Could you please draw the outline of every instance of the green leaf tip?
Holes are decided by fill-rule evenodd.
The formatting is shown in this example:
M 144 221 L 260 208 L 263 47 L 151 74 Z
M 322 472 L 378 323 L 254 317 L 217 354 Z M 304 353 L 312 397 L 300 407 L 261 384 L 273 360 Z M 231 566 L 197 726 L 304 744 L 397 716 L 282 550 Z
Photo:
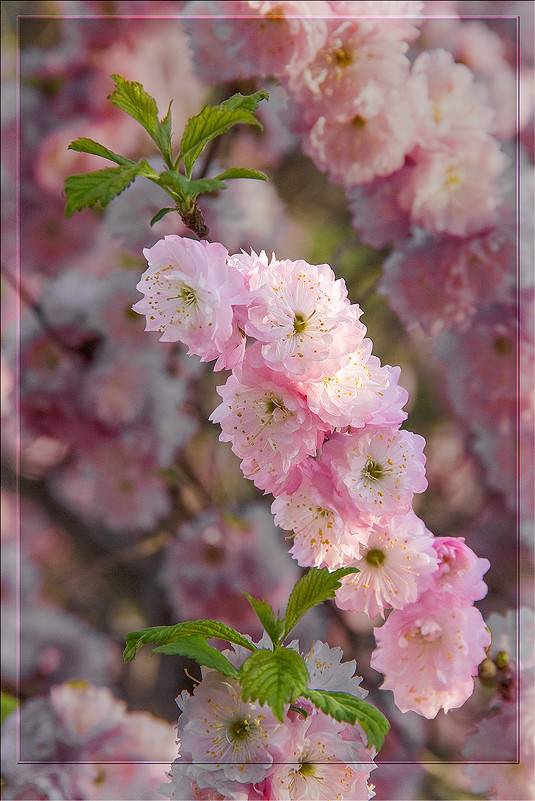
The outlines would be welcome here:
M 340 579 L 349 574 L 359 572 L 358 568 L 352 567 L 344 567 L 331 572 L 326 568 L 311 568 L 299 580 L 294 587 L 289 599 L 284 620 L 284 630 L 280 641 L 284 640 L 307 611 L 317 604 L 335 596 L 336 591 L 340 586 Z
M 163 645 L 171 643 L 180 638 L 191 635 L 199 635 L 205 639 L 217 638 L 236 644 L 252 652 L 259 650 L 248 639 L 235 630 L 218 621 L 208 620 L 200 620 L 196 621 L 187 621 L 170 626 L 150 627 L 137 632 L 129 633 L 126 637 L 126 646 L 123 653 L 124 662 L 132 661 L 140 647 L 146 644 L 159 643 Z

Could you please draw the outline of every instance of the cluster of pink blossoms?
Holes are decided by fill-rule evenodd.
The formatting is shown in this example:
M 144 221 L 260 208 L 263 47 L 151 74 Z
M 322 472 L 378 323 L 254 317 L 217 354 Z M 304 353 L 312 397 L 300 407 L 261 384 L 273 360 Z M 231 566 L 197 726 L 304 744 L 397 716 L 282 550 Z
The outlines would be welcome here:
M 366 747 L 366 736 L 359 724 L 340 723 L 319 710 L 306 699 L 298 698 L 293 708 L 286 706 L 283 723 L 275 718 L 269 706 L 242 700 L 238 683 L 214 670 L 203 668 L 203 678 L 191 697 L 185 690 L 176 700 L 183 713 L 179 717 L 180 756 L 174 762 L 168 775 L 170 783 L 160 786 L 160 792 L 172 799 L 196 798 L 201 799 L 346 799 L 366 801 L 374 795 L 373 786 L 368 783 L 369 774 L 375 767 L 375 749 Z M 362 678 L 354 675 L 356 664 L 354 660 L 342 663 L 342 650 L 317 641 L 304 657 L 309 675 L 309 688 L 347 692 L 362 698 L 367 694 L 359 685 Z M 235 651 L 223 651 L 230 661 L 238 668 L 249 653 L 237 645 Z M 266 636 L 259 645 L 268 648 L 269 642 Z M 293 641 L 289 647 L 299 650 L 298 641 Z
M 382 365 L 372 353 L 358 306 L 350 303 L 344 281 L 336 278 L 330 266 L 278 259 L 254 252 L 229 255 L 221 244 L 169 236 L 144 252 L 149 264 L 137 287 L 145 296 L 132 307 L 147 317 L 147 329 L 159 331 L 162 340 L 180 340 L 205 362 L 217 358 L 216 368 L 232 368 L 226 383 L 218 388 L 222 401 L 209 418 L 221 425 L 220 440 L 230 442 L 244 473 L 262 491 L 274 494 L 272 509 L 277 525 L 291 533 L 291 553 L 301 566 L 333 569 L 354 565 L 361 571 L 343 579 L 336 600 L 340 608 L 374 617 L 392 609 L 386 625 L 377 631 L 378 647 L 371 664 L 386 675 L 385 686 L 394 690 L 397 705 L 433 718 L 441 708 L 459 707 L 473 691 L 473 677 L 490 641 L 482 616 L 472 605 L 487 593 L 482 577 L 490 563 L 476 557 L 462 539 L 434 538 L 412 509 L 413 494 L 426 490 L 424 438 L 401 428 L 408 393 L 398 384 L 400 369 Z M 392 629 L 396 637 L 385 640 Z

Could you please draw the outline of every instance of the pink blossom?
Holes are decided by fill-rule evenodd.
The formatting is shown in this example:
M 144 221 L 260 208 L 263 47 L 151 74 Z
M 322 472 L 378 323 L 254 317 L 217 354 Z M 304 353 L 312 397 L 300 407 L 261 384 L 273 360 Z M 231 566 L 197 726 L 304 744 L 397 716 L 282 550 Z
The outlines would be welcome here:
M 337 568 L 347 563 L 348 554 L 358 553 L 359 542 L 366 543 L 367 533 L 364 527 L 357 533 L 357 527 L 352 528 L 352 523 L 358 515 L 351 507 L 344 503 L 334 486 L 329 474 L 320 462 L 311 460 L 302 467 L 300 487 L 291 493 L 282 493 L 275 498 L 271 508 L 275 518 L 275 523 L 282 528 L 293 532 L 289 538 L 293 540 L 290 552 L 301 566 Z
M 321 381 L 310 381 L 303 384 L 303 389 L 306 393 L 309 408 L 334 429 L 350 426 L 354 429 L 362 428 L 367 424 L 383 424 L 400 425 L 407 416 L 401 407 L 408 401 L 408 393 L 397 384 L 399 370 L 386 366 L 382 367 L 378 358 L 371 354 L 372 344 L 369 339 L 364 339 L 353 353 L 348 354 L 348 363 L 330 375 L 323 375 Z
M 2 774 L 6 782 L 6 798 L 33 798 L 126 799 L 154 799 L 160 781 L 162 769 L 158 762 L 173 759 L 178 750 L 174 730 L 170 724 L 145 712 L 128 713 L 125 703 L 117 698 L 106 688 L 97 688 L 82 682 L 68 682 L 53 688 L 47 698 L 33 698 L 23 704 L 19 712 L 11 715 L 3 728 L 3 739 L 6 746 L 3 755 Z M 16 764 L 17 721 L 21 730 L 22 759 L 35 764 Z
M 384 625 L 375 630 L 377 646 L 371 657 L 371 666 L 385 675 L 382 689 L 392 689 L 396 704 L 402 712 L 413 710 L 427 718 L 434 718 L 440 709 L 448 710 L 462 705 L 473 692 L 474 682 L 472 677 L 477 675 L 478 666 L 485 657 L 485 649 L 490 645 L 490 635 L 479 610 L 472 606 L 452 605 L 447 595 L 440 596 L 428 590 L 415 602 L 399 610 L 393 610 Z
M 435 353 L 446 366 L 446 386 L 450 401 L 457 414 L 468 421 L 478 420 L 480 424 L 511 433 L 517 413 L 517 347 L 525 366 L 524 375 L 529 375 L 529 363 L 533 364 L 534 347 L 528 332 L 524 329 L 517 346 L 517 324 L 513 305 L 507 304 L 495 304 L 480 308 L 469 329 L 461 334 L 453 331 L 443 331 L 435 341 Z M 532 399 L 529 395 L 520 393 L 518 398 L 521 414 L 532 406 Z
M 508 230 L 494 229 L 469 238 L 463 238 L 444 235 L 423 241 L 417 237 L 393 251 L 383 263 L 384 272 L 379 284 L 379 292 L 387 296 L 391 307 L 406 325 L 419 324 L 426 333 L 435 336 L 445 328 L 466 329 L 481 305 L 506 299 L 513 287 L 516 258 L 514 240 Z
M 64 503 L 91 522 L 101 522 L 114 531 L 142 531 L 151 529 L 160 519 L 170 512 L 171 504 L 167 484 L 160 474 L 152 438 L 144 440 L 132 432 L 124 440 L 104 438 L 99 439 L 72 457 L 69 463 L 48 476 L 48 482 L 51 492 Z
M 464 537 L 434 537 L 433 545 L 438 557 L 438 568 L 433 577 L 433 593 L 445 593 L 450 596 L 450 603 L 467 604 L 483 599 L 487 593 L 487 586 L 482 579 L 483 574 L 491 567 L 488 559 L 478 557 L 465 543 Z
M 269 778 L 270 799 L 350 799 L 354 801 L 367 801 L 370 797 L 372 788 L 367 783 L 370 771 L 375 768 L 371 753 L 365 749 L 362 733 L 351 741 L 344 739 L 343 734 L 347 729 L 357 729 L 345 723 L 340 723 L 320 712 L 315 708 L 311 708 L 307 718 L 295 720 L 292 725 L 292 744 L 285 754 L 284 762 L 276 766 Z
M 209 417 L 212 422 L 220 423 L 222 430 L 219 440 L 231 442 L 233 451 L 242 461 L 242 470 L 259 488 L 269 492 L 289 490 L 287 482 L 291 480 L 291 470 L 309 455 L 314 455 L 325 431 L 325 425 L 310 412 L 303 397 L 283 374 L 265 367 L 257 345 L 247 349 L 243 363 L 237 366 L 225 384 L 217 389 L 223 401 Z
M 329 13 L 328 4 L 322 0 L 299 2 L 288 0 L 282 3 L 271 0 L 259 0 L 215 2 L 211 0 L 197 0 L 188 4 L 188 12 L 194 15 L 194 24 L 184 23 L 190 32 L 195 64 L 202 78 L 215 81 L 232 80 L 255 75 L 285 77 L 301 69 L 312 57 L 325 40 L 326 34 L 325 23 L 321 17 Z
M 346 193 L 349 209 L 352 215 L 352 226 L 358 231 L 362 241 L 377 249 L 381 248 L 388 244 L 398 245 L 410 236 L 411 230 L 410 216 L 406 211 L 400 208 L 398 201 L 398 195 L 404 180 L 406 168 L 401 169 L 383 178 L 377 178 L 365 185 L 350 187 Z
M 325 43 L 301 70 L 291 72 L 288 84 L 290 92 L 302 107 L 305 119 L 311 124 L 320 117 L 343 116 L 354 114 L 354 103 L 372 94 L 382 96 L 387 89 L 401 86 L 408 75 L 410 64 L 406 56 L 407 44 L 398 38 L 396 21 L 382 18 L 380 22 L 366 19 L 340 19 L 335 17 L 328 20 L 328 35 Z
M 433 549 L 433 538 L 422 521 L 410 510 L 406 515 L 396 516 L 384 524 L 376 523 L 371 526 L 367 543 L 361 548 L 359 557 L 346 561 L 345 565 L 358 567 L 360 572 L 344 577 L 336 596 L 336 603 L 339 608 L 355 612 L 365 612 L 372 619 L 389 607 L 400 609 L 416 600 L 421 589 L 429 584 L 429 577 L 437 570 L 437 556 Z
M 362 342 L 365 328 L 358 320 L 362 312 L 358 305 L 350 305 L 344 279 L 336 279 L 332 270 L 328 265 L 311 265 L 304 261 L 276 260 L 272 258 L 268 268 L 258 271 L 253 285 L 250 278 L 251 297 L 245 329 L 247 334 L 255 337 L 261 344 L 262 355 L 272 369 L 303 378 L 321 377 L 322 372 L 339 365 L 336 360 L 349 353 Z
M 339 484 L 345 486 L 354 504 L 361 512 L 380 516 L 402 514 L 410 509 L 414 492 L 423 492 L 428 484 L 425 478 L 425 457 L 422 452 L 426 441 L 420 436 L 408 431 L 391 428 L 377 428 L 367 425 L 363 430 L 342 435 L 338 439 L 338 448 L 347 450 L 333 466 Z
M 146 330 L 159 332 L 161 341 L 181 341 L 188 345 L 190 354 L 200 355 L 202 362 L 218 358 L 218 370 L 233 362 L 236 352 L 242 348 L 242 337 L 235 322 L 233 306 L 245 303 L 247 297 L 240 273 L 225 262 L 228 254 L 223 245 L 168 235 L 143 253 L 150 264 L 136 287 L 146 296 L 132 307 L 139 313 L 147 315 Z
M 319 169 L 326 172 L 330 181 L 349 187 L 383 176 L 388 176 L 403 166 L 406 156 L 415 144 L 415 127 L 413 115 L 407 112 L 407 106 L 414 102 L 410 80 L 404 89 L 392 89 L 382 92 L 373 88 L 368 88 L 352 101 L 351 108 L 343 114 L 319 117 L 303 141 L 302 148 Z
M 329 5 L 335 14 L 342 16 L 364 17 L 367 25 L 374 24 L 378 27 L 383 27 L 385 31 L 384 36 L 392 41 L 399 40 L 411 41 L 420 35 L 420 27 L 424 19 L 423 15 L 424 7 L 422 0 L 382 0 L 379 6 L 375 0 L 329 0 Z
M 279 723 L 268 706 L 242 700 L 238 683 L 215 671 L 206 671 L 202 682 L 196 687 L 191 697 L 181 699 L 182 712 L 178 722 L 178 732 L 181 742 L 181 755 L 177 765 L 183 760 L 195 766 L 190 769 L 199 786 L 208 783 L 224 794 L 230 782 L 239 784 L 258 783 L 266 777 L 274 761 L 283 757 L 285 747 L 289 739 L 289 732 L 284 724 Z
M 474 142 L 462 142 L 454 147 L 443 145 L 433 150 L 425 150 L 418 153 L 416 166 L 407 174 L 405 184 L 399 195 L 400 207 L 410 213 L 412 223 L 437 233 L 443 232 L 463 237 L 478 233 L 496 223 L 501 197 L 496 180 L 505 169 L 507 160 L 495 140 L 488 136 L 486 140 Z
M 473 144 L 475 140 L 486 142 L 494 117 L 494 112 L 487 103 L 484 88 L 474 82 L 474 76 L 471 70 L 463 64 L 456 64 L 451 53 L 443 49 L 421 53 L 412 64 L 412 75 L 424 77 L 427 90 L 428 107 L 424 116 L 419 122 L 418 136 L 422 147 L 432 146 L 438 140 L 451 144 L 469 142 Z

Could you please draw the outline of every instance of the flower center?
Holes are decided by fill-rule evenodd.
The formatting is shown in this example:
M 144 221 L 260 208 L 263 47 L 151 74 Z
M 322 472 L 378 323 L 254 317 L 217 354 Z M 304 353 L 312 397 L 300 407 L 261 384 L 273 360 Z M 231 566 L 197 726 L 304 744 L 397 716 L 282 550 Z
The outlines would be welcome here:
M 197 302 L 197 296 L 195 291 L 190 287 L 184 284 L 183 284 L 181 288 L 177 297 L 181 298 L 186 306 L 196 304 Z
M 385 471 L 382 465 L 372 459 L 368 459 L 362 471 L 363 478 L 368 479 L 372 481 L 377 481 L 384 477 Z
M 365 556 L 365 561 L 372 567 L 376 568 L 381 566 L 384 562 L 386 557 L 384 551 L 377 549 L 370 549 Z
M 266 413 L 271 416 L 277 408 L 284 412 L 288 411 L 285 406 L 283 401 L 279 398 L 270 393 L 269 397 L 265 402 Z
M 353 118 L 352 122 L 353 126 L 355 129 L 360 130 L 364 128 L 366 124 L 366 120 L 361 116 L 357 115 Z
M 299 772 L 301 775 L 315 777 L 315 767 L 313 763 L 307 762 L 305 761 L 300 764 Z
M 352 63 L 353 60 L 351 55 L 344 47 L 340 47 L 332 51 L 332 55 L 334 60 L 339 67 L 345 67 Z
M 500 355 L 505 355 L 511 352 L 513 348 L 513 344 L 510 338 L 506 336 L 498 336 L 493 342 L 495 352 Z
M 462 172 L 459 168 L 451 167 L 446 170 L 444 176 L 444 187 L 447 189 L 452 189 L 457 187 L 461 183 L 463 176 Z
M 237 718 L 229 727 L 227 733 L 227 740 L 232 744 L 238 741 L 243 741 L 248 739 L 251 737 L 252 733 L 251 727 L 249 722 L 250 718 L 249 714 L 244 718 Z
M 296 312 L 294 316 L 294 324 L 293 322 L 294 332 L 297 334 L 301 333 L 306 329 L 307 325 L 307 318 L 301 312 Z

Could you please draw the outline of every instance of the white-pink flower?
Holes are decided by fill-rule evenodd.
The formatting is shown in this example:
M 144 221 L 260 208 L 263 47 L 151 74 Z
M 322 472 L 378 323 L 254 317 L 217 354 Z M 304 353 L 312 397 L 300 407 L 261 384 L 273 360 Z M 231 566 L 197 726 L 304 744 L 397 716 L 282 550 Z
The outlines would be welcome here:
M 421 436 L 408 431 L 392 428 L 368 426 L 359 431 L 340 435 L 337 439 L 338 458 L 333 467 L 337 475 L 339 484 L 345 487 L 355 505 L 361 512 L 381 517 L 387 515 L 405 514 L 411 507 L 413 494 L 422 492 L 426 489 L 424 445 L 425 441 Z
M 318 378 L 325 372 L 333 372 L 340 364 L 340 358 L 354 350 L 363 340 L 366 328 L 358 321 L 362 311 L 357 305 L 350 305 L 344 280 L 337 279 L 329 265 L 311 265 L 304 261 L 277 260 L 273 258 L 268 267 L 260 269 L 250 281 L 251 295 L 245 331 L 261 343 L 262 355 L 270 367 L 301 378 Z
M 275 498 L 271 508 L 278 526 L 294 533 L 290 536 L 293 541 L 290 552 L 302 567 L 327 567 L 334 569 L 345 564 L 349 554 L 354 554 L 358 548 L 357 537 L 351 537 L 351 522 L 359 514 L 344 502 L 336 490 L 329 474 L 322 463 L 309 459 L 301 469 L 302 480 L 297 490 L 291 493 L 282 493 Z M 365 528 L 360 542 L 366 543 Z
M 323 438 L 325 425 L 309 411 L 304 398 L 282 373 L 271 370 L 265 364 L 256 344 L 247 349 L 243 363 L 237 367 L 223 386 L 217 388 L 223 401 L 209 417 L 212 422 L 220 423 L 222 430 L 220 441 L 232 442 L 232 450 L 242 461 L 242 470 L 259 488 L 269 492 L 292 491 L 288 483 L 292 469 L 309 455 L 314 455 Z
M 243 353 L 244 337 L 238 329 L 233 307 L 247 302 L 247 294 L 241 274 L 227 262 L 228 251 L 221 244 L 194 240 L 174 235 L 169 235 L 149 249 L 143 250 L 150 266 L 142 276 L 137 288 L 145 296 L 132 307 L 138 313 L 146 315 L 146 331 L 159 331 L 161 341 L 180 341 L 188 345 L 190 354 L 200 355 L 202 362 L 217 359 L 216 369 L 233 366 Z
M 359 572 L 344 577 L 336 594 L 336 603 L 339 608 L 355 612 L 364 612 L 372 619 L 389 607 L 399 609 L 416 600 L 423 584 L 437 570 L 437 557 L 433 547 L 433 537 L 424 523 L 411 510 L 407 514 L 393 517 L 388 522 L 371 524 L 367 545 L 360 548 L 360 558 L 345 563 L 359 568 Z
M 285 726 L 279 723 L 268 706 L 242 700 L 238 682 L 215 671 L 205 671 L 205 676 L 191 697 L 182 696 L 180 703 L 182 710 L 178 723 L 178 731 L 181 742 L 181 756 L 177 764 L 184 761 L 195 765 L 194 777 L 198 782 L 203 779 L 224 794 L 228 781 L 243 784 L 261 782 L 267 775 L 275 758 L 283 758 L 284 746 L 290 738 Z
M 348 363 L 330 375 L 323 375 L 321 381 L 310 381 L 303 384 L 303 389 L 306 393 L 309 408 L 334 429 L 350 426 L 357 429 L 369 423 L 377 423 L 378 416 L 382 411 L 381 423 L 385 423 L 384 413 L 388 415 L 388 424 L 399 426 L 408 415 L 401 409 L 408 399 L 408 393 L 396 383 L 399 373 L 388 366 L 381 366 L 379 359 L 371 354 L 372 344 L 366 337 L 355 351 L 348 356 Z
M 443 232 L 463 237 L 478 233 L 496 223 L 498 209 L 501 202 L 501 193 L 497 185 L 497 179 L 506 167 L 508 161 L 494 138 L 488 136 L 484 141 L 462 142 L 450 144 L 440 144 L 432 150 L 421 150 L 416 156 L 416 166 L 407 174 L 405 184 L 398 195 L 401 208 L 410 213 L 412 223 L 437 233 Z
M 382 688 L 393 690 L 395 703 L 402 712 L 412 710 L 430 719 L 435 717 L 440 709 L 447 710 L 461 706 L 473 692 L 473 676 L 477 675 L 479 665 L 485 657 L 485 650 L 490 644 L 490 634 L 478 609 L 472 606 L 452 605 L 450 597 L 427 591 L 417 601 L 400 610 L 394 609 L 383 626 L 375 630 L 377 646 L 371 657 L 371 666 L 385 676 Z
M 343 735 L 350 725 L 338 722 L 314 708 L 307 709 L 308 715 L 306 720 L 299 718 L 292 722 L 292 743 L 285 755 L 284 761 L 275 767 L 269 779 L 269 798 L 278 800 L 309 799 L 368 801 L 371 789 L 367 782 L 370 771 L 374 769 L 373 754 L 365 748 L 364 739 L 345 740 Z

